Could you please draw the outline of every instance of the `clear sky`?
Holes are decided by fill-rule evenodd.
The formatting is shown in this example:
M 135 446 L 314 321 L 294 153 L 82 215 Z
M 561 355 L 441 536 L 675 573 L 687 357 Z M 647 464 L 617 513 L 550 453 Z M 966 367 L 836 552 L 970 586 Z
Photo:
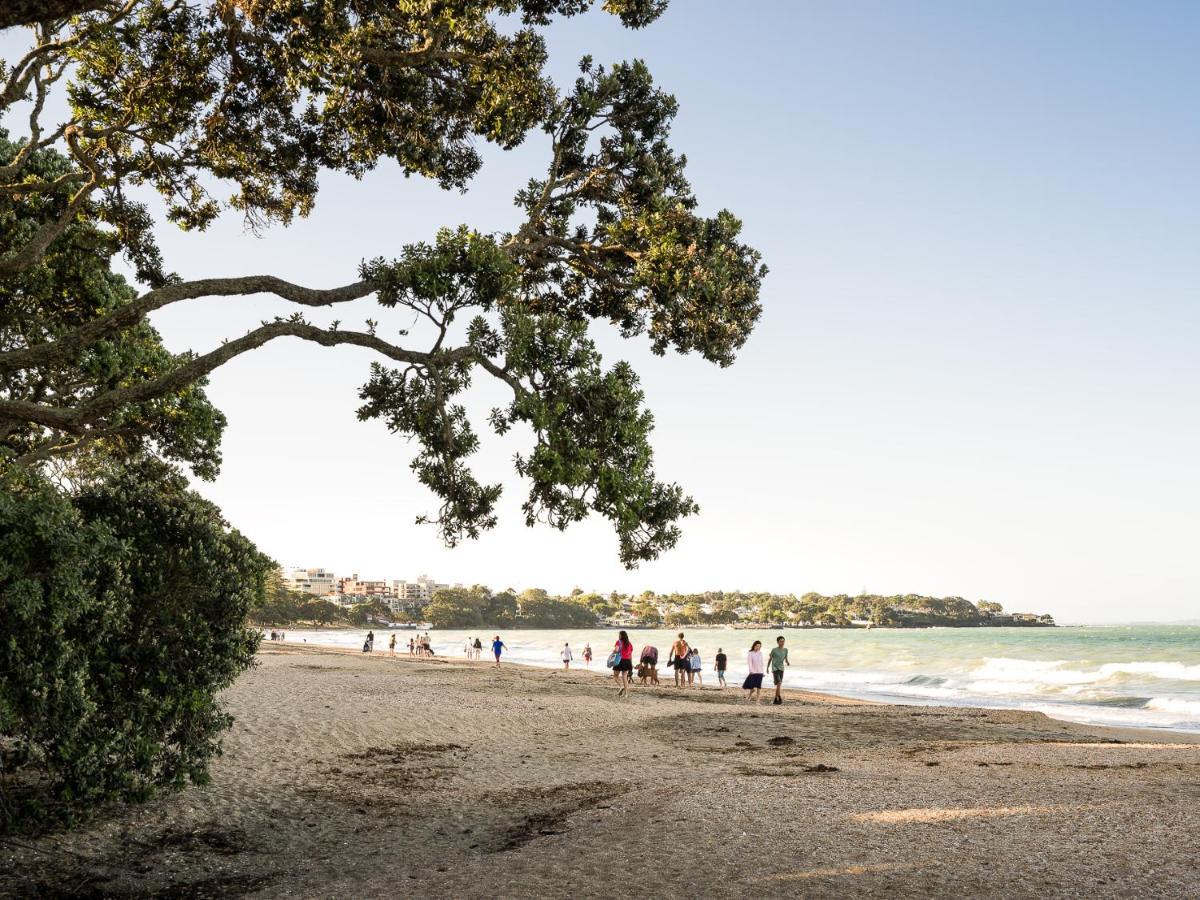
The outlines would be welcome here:
M 518 587 L 683 591 L 707 589 L 955 594 L 1080 622 L 1200 616 L 1200 301 L 1200 53 L 1200 6 L 1182 3 L 1048 2 L 731 2 L 675 0 L 668 14 L 647 30 L 630 33 L 599 12 L 551 29 L 553 72 L 562 84 L 584 52 L 602 61 L 640 56 L 682 105 L 674 136 L 705 210 L 733 209 L 769 265 L 761 324 L 734 367 L 723 371 L 694 358 L 650 356 L 642 341 L 601 340 L 610 359 L 627 358 L 640 370 L 655 417 L 659 476 L 681 482 L 702 505 L 676 550 L 630 574 L 619 565 L 611 528 L 599 518 L 562 532 L 525 528 L 519 508 L 525 492 L 510 465 L 521 439 L 485 437 L 477 469 L 506 484 L 500 525 L 478 541 L 447 551 L 414 517 L 437 506 L 409 473 L 410 447 L 378 423 L 359 424 L 353 414 L 370 355 L 283 342 L 230 364 L 213 377 L 210 395 L 229 416 L 223 475 L 198 488 L 278 561 L 376 577 L 414 577 Z M 256 239 L 232 215 L 203 236 L 165 232 L 163 243 L 171 267 L 189 277 L 267 272 L 321 287 L 353 280 L 357 263 L 461 222 L 496 231 L 513 222 L 513 191 L 545 166 L 545 145 L 533 139 L 514 154 L 492 153 L 468 195 L 449 194 L 383 166 L 362 182 L 327 176 L 313 218 Z M 206 349 L 285 309 L 281 302 L 210 300 L 154 319 L 172 349 Z M 481 416 L 503 395 L 486 387 L 475 394 Z

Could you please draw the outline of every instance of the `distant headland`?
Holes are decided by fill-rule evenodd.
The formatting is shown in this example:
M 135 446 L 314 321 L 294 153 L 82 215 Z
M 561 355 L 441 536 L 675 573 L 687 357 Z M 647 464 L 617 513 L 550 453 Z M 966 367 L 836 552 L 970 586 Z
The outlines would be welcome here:
M 494 591 L 485 586 L 442 586 L 421 596 L 388 594 L 385 590 L 373 595 L 304 592 L 297 590 L 282 577 L 274 580 L 266 602 L 253 611 L 252 617 L 257 623 L 273 625 L 309 623 L 321 626 L 368 626 L 380 624 L 423 624 L 438 628 L 502 627 L 507 628 L 577 628 L 600 627 L 641 628 L 692 626 L 828 628 L 1023 627 L 1055 626 L 1052 615 L 1004 611 L 1000 603 L 982 600 L 972 602 L 958 596 L 936 597 L 917 595 L 776 594 L 764 592 L 714 591 L 687 594 L 646 591 L 639 594 L 585 592 L 578 588 L 565 595 L 552 595 L 540 588 Z

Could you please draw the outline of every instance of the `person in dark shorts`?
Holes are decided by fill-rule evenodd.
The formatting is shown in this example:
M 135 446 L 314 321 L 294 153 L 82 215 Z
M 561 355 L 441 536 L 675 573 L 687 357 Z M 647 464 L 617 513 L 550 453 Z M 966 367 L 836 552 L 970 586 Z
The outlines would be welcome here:
M 684 637 L 682 631 L 672 645 L 668 664 L 674 668 L 675 684 L 678 689 L 685 686 L 689 669 L 689 656 L 690 648 Z
M 778 636 L 776 647 L 772 649 L 769 655 L 769 667 L 772 675 L 775 688 L 775 694 L 772 705 L 782 705 L 781 687 L 784 675 L 784 666 L 790 666 L 784 636 Z
M 620 685 L 618 696 L 624 696 L 631 679 L 633 670 L 633 646 L 626 631 L 620 630 L 614 649 L 614 654 L 617 658 L 616 663 L 613 667 L 614 680 Z
M 501 657 L 503 650 L 507 649 L 506 645 L 501 641 L 498 635 L 496 635 L 492 643 L 492 649 L 495 659 L 495 666 L 499 669 Z
M 715 670 L 717 674 L 719 686 L 723 688 L 727 686 L 725 675 L 728 659 L 722 648 L 719 648 L 715 657 Z

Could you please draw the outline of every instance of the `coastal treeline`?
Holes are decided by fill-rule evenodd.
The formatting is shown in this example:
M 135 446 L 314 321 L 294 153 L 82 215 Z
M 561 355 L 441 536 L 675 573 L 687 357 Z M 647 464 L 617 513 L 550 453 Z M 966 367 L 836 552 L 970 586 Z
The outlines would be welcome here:
M 264 625 L 291 625 L 300 624 L 362 626 L 386 623 L 424 623 L 440 628 L 500 627 L 507 628 L 586 628 L 610 624 L 625 627 L 760 624 L 797 627 L 980 627 L 1010 625 L 1053 625 L 1053 618 L 1047 614 L 1005 613 L 1000 603 L 981 600 L 974 602 L 955 596 L 941 598 L 921 595 L 778 594 L 761 592 L 715 591 L 690 594 L 644 592 L 635 595 L 618 593 L 602 594 L 575 589 L 570 594 L 555 596 L 542 589 L 494 591 L 483 585 L 437 590 L 429 602 L 396 602 L 377 597 L 346 605 L 286 590 L 277 574 L 272 581 L 271 600 L 253 611 L 253 620 Z

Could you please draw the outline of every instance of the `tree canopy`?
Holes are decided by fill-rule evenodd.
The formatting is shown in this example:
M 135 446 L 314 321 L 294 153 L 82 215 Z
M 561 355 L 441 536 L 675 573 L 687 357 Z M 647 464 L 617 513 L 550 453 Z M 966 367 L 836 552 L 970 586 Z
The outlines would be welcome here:
M 219 414 L 201 409 L 203 378 L 236 356 L 282 338 L 366 348 L 378 356 L 361 391 L 360 414 L 416 441 L 414 473 L 441 501 L 428 517 L 450 545 L 494 526 L 501 485 L 480 483 L 469 466 L 481 439 L 461 395 L 481 375 L 504 383 L 512 398 L 485 419 L 492 431 L 528 430 L 533 444 L 514 464 L 529 486 L 524 518 L 562 529 L 594 512 L 611 519 L 625 565 L 653 558 L 679 540 L 678 522 L 698 509 L 681 487 L 657 477 L 650 441 L 653 424 L 635 371 L 626 362 L 606 365 L 588 333 L 591 323 L 606 323 L 628 338 L 643 337 L 655 353 L 696 353 L 722 367 L 732 363 L 760 317 L 761 257 L 740 240 L 741 223 L 729 211 L 703 215 L 685 175 L 685 160 L 667 143 L 677 106 L 640 60 L 604 66 L 584 57 L 573 85 L 558 87 L 546 77 L 545 27 L 555 18 L 586 13 L 592 0 L 231 0 L 186 4 L 171 0 L 68 0 L 44 6 L 17 4 L 0 23 L 31 25 L 30 51 L 0 68 L 0 114 L 28 111 L 28 127 L 0 156 L 0 219 L 13 225 L 0 254 L 0 285 L 46 323 L 39 331 L 0 321 L 0 435 L 17 455 L 71 454 L 81 443 L 120 447 L 121 431 L 138 419 L 141 441 L 166 439 L 147 422 L 167 404 L 187 407 L 192 423 L 163 448 L 208 475 L 215 471 Z M 159 214 L 184 229 L 201 230 L 228 209 L 257 229 L 312 213 L 324 170 L 361 177 L 383 161 L 452 189 L 465 189 L 480 167 L 479 139 L 511 149 L 536 129 L 549 145 L 546 166 L 515 192 L 522 219 L 510 232 L 449 223 L 424 241 L 398 248 L 381 245 L 341 287 L 312 290 L 274 274 L 231 275 L 184 281 L 171 274 L 154 238 Z M 136 365 L 136 379 L 88 374 L 78 389 L 37 393 L 24 387 L 77 371 L 99 345 L 156 342 L 145 317 L 171 304 L 257 294 L 280 296 L 300 309 L 203 352 Z M 80 315 L 29 287 L 31 273 L 71 261 L 70 243 L 84 235 L 125 256 L 145 290 L 89 284 L 86 291 L 120 295 Z M 301 311 L 367 298 L 414 313 L 430 338 L 388 333 L 370 318 L 359 329 L 314 326 Z M 603 8 L 636 29 L 660 16 L 664 0 L 606 0 Z M 61 89 L 69 102 L 65 121 L 47 124 L 48 99 Z

